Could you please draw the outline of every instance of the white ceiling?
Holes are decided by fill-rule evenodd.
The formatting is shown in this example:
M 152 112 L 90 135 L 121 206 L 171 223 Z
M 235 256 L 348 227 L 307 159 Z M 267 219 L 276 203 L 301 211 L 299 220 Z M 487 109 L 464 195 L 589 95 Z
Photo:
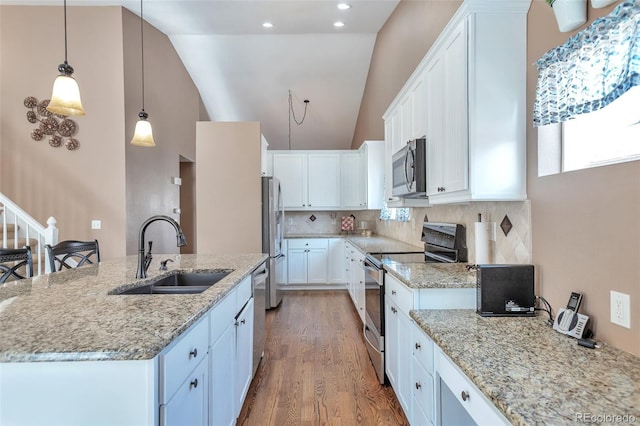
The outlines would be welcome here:
M 377 33 L 400 0 L 346 0 L 353 7 L 348 10 L 337 10 L 338 0 L 194 0 L 144 0 L 144 18 L 169 37 L 199 90 L 210 118 L 216 121 L 260 121 L 270 149 L 349 149 L 350 148 Z M 141 2 L 126 0 L 67 0 L 68 6 L 89 5 L 93 6 L 122 5 L 139 16 Z M 0 4 L 60 5 L 63 0 L 28 0 L 16 1 L 0 0 Z M 297 125 L 292 118 L 289 132 L 289 91 L 291 91 L 295 116 L 299 123 L 304 113 L 304 99 L 310 100 L 304 123 Z M 272 22 L 275 26 L 269 30 L 262 27 L 264 21 Z M 334 28 L 333 23 L 339 20 L 345 23 L 343 28 Z

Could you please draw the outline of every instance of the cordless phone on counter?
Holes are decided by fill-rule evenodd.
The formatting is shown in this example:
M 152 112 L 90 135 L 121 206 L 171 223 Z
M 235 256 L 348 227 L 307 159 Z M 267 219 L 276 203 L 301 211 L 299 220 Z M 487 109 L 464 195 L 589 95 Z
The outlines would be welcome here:
M 559 309 L 558 314 L 554 321 L 553 328 L 559 332 L 579 339 L 583 337 L 589 317 L 577 312 L 580 306 L 583 297 L 581 293 L 572 292 L 566 307 L 565 309 Z

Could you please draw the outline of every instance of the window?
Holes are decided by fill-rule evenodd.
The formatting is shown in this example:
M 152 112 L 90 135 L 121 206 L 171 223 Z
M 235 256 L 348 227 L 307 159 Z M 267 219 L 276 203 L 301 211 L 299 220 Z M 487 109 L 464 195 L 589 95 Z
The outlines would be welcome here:
M 640 160 L 640 87 L 635 87 L 608 106 L 597 111 L 581 115 L 562 124 L 562 171 L 569 171 L 635 160 Z
M 391 208 L 387 207 L 386 200 L 383 204 L 380 214 L 380 220 L 392 220 L 401 221 L 405 222 L 410 220 L 410 208 Z

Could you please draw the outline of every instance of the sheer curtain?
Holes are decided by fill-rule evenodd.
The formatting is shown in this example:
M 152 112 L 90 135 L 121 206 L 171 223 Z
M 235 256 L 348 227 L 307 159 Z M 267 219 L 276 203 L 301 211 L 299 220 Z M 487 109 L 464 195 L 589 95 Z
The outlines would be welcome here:
M 569 120 L 580 114 L 598 110 L 608 105 L 634 86 L 640 86 L 640 7 L 639 0 L 623 2 L 614 9 L 610 15 L 597 19 L 585 29 L 569 39 L 566 43 L 551 50 L 543 55 L 536 63 L 538 70 L 538 78 L 533 120 L 534 126 L 538 127 Z

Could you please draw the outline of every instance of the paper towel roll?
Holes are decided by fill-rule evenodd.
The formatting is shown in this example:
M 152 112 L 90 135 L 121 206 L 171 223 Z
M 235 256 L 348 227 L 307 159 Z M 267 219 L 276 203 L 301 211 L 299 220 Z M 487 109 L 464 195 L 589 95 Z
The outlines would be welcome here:
M 494 262 L 494 253 L 496 222 L 475 222 L 475 264 L 490 264 Z

